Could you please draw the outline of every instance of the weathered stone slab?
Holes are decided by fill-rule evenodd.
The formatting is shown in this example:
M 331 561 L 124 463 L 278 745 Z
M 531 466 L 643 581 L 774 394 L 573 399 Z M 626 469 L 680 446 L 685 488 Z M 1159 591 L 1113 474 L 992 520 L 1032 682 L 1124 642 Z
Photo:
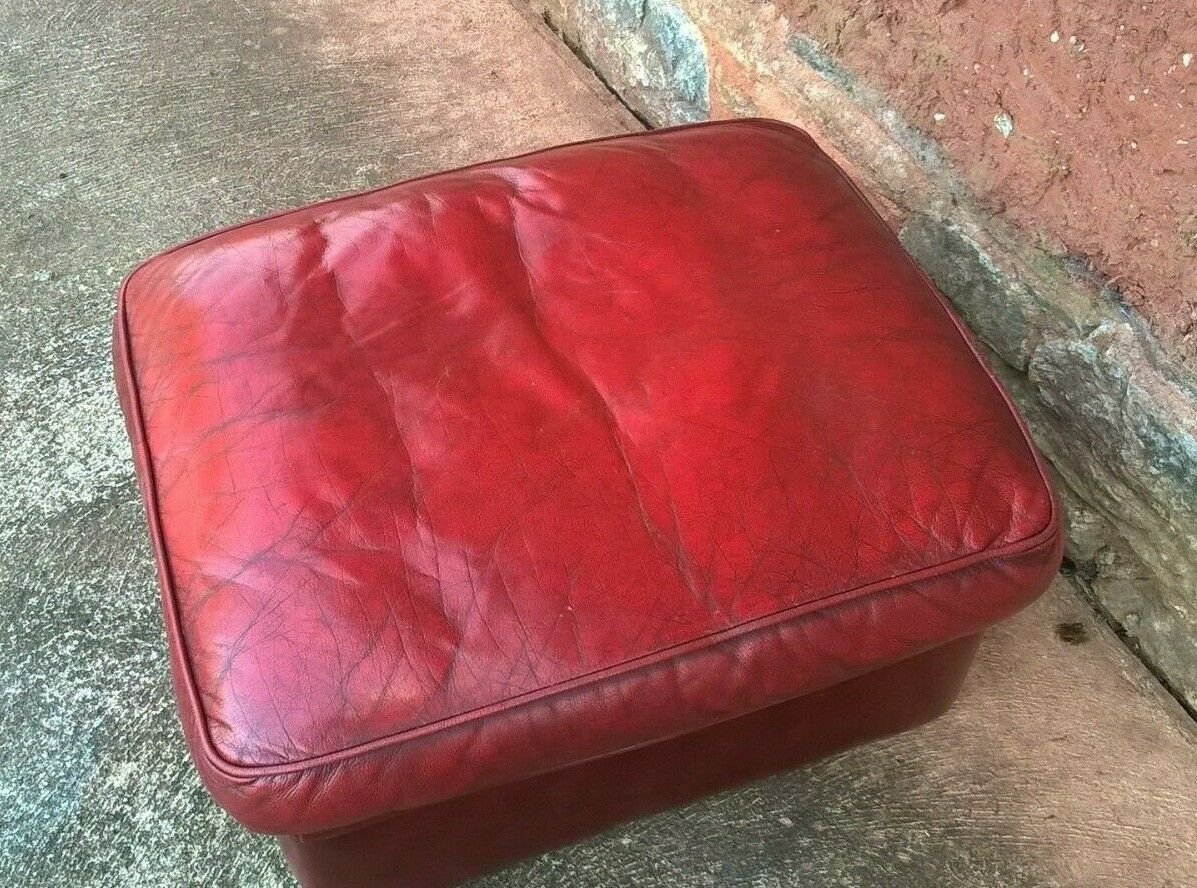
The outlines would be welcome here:
M 1197 397 L 1179 367 L 1171 366 L 1131 313 L 1099 295 L 1080 313 L 1059 312 L 1059 295 L 1074 284 L 1063 269 L 1041 261 L 1039 267 L 1022 263 L 1017 255 L 999 256 L 1000 244 L 988 250 L 952 222 L 915 213 L 900 230 L 905 245 L 954 302 L 994 353 L 994 362 L 1023 409 L 1038 442 L 1055 466 L 1070 520 L 1070 556 L 1103 605 L 1141 645 L 1143 654 L 1192 701 L 1197 682 L 1197 616 L 1193 611 L 1197 581 Z
M 701 36 L 683 10 L 669 0 L 579 0 L 569 6 L 570 25 L 567 33 L 574 38 L 570 45 L 603 76 L 609 76 L 620 85 L 620 90 L 630 104 L 651 118 L 684 121 L 704 120 L 709 116 L 708 70 Z M 546 19 L 552 27 L 561 21 L 559 17 Z

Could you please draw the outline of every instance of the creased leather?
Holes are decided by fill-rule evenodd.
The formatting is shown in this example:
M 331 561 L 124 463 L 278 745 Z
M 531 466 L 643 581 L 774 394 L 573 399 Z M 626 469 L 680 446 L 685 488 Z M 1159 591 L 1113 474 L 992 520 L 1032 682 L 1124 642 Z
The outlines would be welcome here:
M 120 386 L 157 550 L 174 674 L 187 733 L 207 784 L 231 813 L 256 830 L 303 833 L 328 830 L 684 733 L 828 686 L 976 631 L 1016 610 L 1043 590 L 1060 559 L 1055 507 L 1042 468 L 1017 416 L 937 293 L 840 171 L 802 132 L 770 121 L 735 121 L 583 143 L 413 181 L 251 222 L 172 249 L 137 268 L 122 287 L 116 353 Z

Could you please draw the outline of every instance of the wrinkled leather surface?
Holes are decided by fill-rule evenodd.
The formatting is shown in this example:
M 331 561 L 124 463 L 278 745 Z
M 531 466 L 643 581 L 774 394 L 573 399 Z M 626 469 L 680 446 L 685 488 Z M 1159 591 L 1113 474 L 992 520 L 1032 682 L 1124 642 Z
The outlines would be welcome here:
M 1044 587 L 1060 558 L 1052 496 L 1021 424 L 938 296 L 849 182 L 803 133 L 769 121 L 736 121 L 603 140 L 447 173 L 259 220 L 173 249 L 140 266 L 125 283 L 117 325 L 117 370 L 158 551 L 177 692 L 202 775 L 219 800 L 251 827 L 284 833 L 326 830 L 683 733 L 819 689 L 977 630 L 1023 605 Z

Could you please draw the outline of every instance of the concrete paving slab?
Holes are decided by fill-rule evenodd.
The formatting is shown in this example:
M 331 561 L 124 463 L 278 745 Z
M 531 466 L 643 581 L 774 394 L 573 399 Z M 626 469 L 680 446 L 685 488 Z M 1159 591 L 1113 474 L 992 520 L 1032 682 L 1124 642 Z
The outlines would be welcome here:
M 0 885 L 263 886 L 291 884 L 272 841 L 246 834 L 210 802 L 187 760 L 171 702 L 150 554 L 108 366 L 109 326 L 118 279 L 139 257 L 207 228 L 345 191 L 549 144 L 634 128 L 637 123 L 534 21 L 502 0 L 425 4 L 404 0 L 166 0 L 153 4 L 0 0 L 0 369 Z M 1051 885 L 1190 884 L 1195 872 L 1197 747 L 1182 714 L 1061 582 L 1046 600 L 991 636 L 960 708 L 926 729 L 637 824 L 494 876 L 486 885 L 752 885 Z M 1072 646 L 1054 634 L 1058 623 L 1080 623 L 1089 640 Z

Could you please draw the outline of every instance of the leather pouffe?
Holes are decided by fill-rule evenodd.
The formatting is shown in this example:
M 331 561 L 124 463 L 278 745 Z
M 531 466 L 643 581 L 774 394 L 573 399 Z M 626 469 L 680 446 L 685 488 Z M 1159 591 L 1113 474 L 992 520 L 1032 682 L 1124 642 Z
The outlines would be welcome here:
M 279 834 L 293 868 L 307 886 L 448 885 L 630 818 L 929 720 L 954 699 L 983 629 L 1031 602 L 1049 584 L 1062 556 L 1057 512 L 1042 463 L 1014 409 L 950 309 L 855 187 L 805 133 L 772 120 L 736 120 L 595 140 L 434 175 L 245 223 L 172 248 L 138 267 L 122 286 L 114 341 L 117 376 L 156 552 L 176 692 L 190 749 L 214 798 L 251 830 Z

